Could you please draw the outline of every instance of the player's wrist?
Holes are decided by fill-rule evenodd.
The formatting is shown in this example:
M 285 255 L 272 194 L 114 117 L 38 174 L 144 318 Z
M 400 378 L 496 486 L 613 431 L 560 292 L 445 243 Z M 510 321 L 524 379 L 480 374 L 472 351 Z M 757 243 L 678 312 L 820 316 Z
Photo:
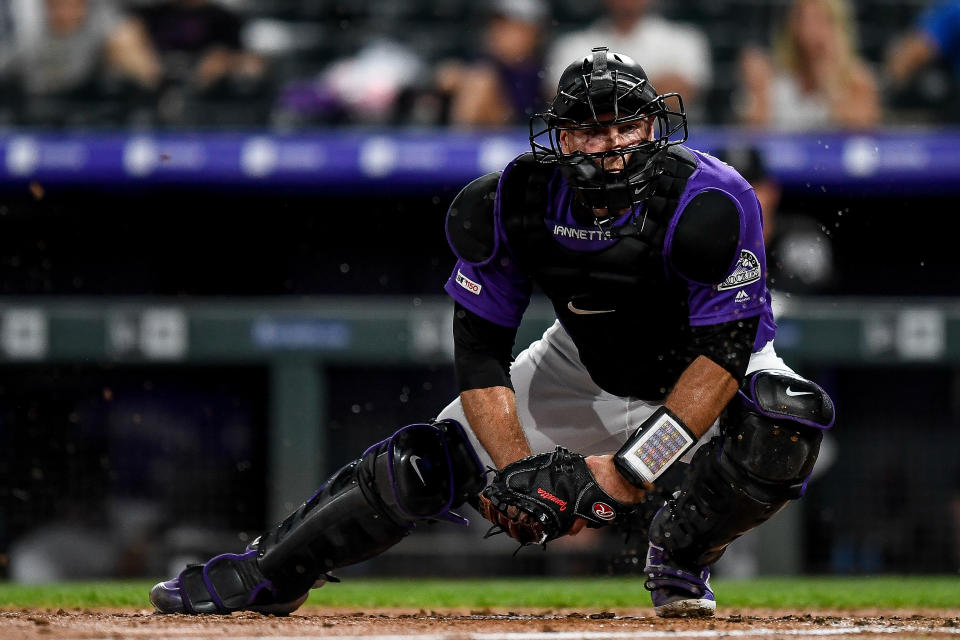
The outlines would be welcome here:
M 615 467 L 613 455 L 586 456 L 586 464 L 601 488 L 614 499 L 625 504 L 636 504 L 643 498 L 645 492 L 644 488 L 635 486 Z
M 613 463 L 620 474 L 636 487 L 648 487 L 671 466 L 693 447 L 697 440 L 696 436 L 680 417 L 663 405 L 655 413 L 642 423 L 613 457 Z

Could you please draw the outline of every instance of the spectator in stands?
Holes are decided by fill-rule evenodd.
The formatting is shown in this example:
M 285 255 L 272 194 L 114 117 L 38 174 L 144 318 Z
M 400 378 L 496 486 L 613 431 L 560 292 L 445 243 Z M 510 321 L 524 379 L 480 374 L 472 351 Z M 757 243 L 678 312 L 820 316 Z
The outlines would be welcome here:
M 437 87 L 441 93 L 449 98 L 449 122 L 454 125 L 469 126 L 500 126 L 523 123 L 545 102 L 542 93 L 543 42 L 545 26 L 549 19 L 548 8 L 543 0 L 492 0 L 484 32 L 482 50 L 475 60 L 467 62 L 454 62 L 443 64 L 437 71 Z
M 895 43 L 887 57 L 885 68 L 886 74 L 896 89 L 903 89 L 911 84 L 918 73 L 939 64 L 949 67 L 954 77 L 954 85 L 960 78 L 960 0 L 941 0 L 924 12 L 911 31 Z
M 882 118 L 875 77 L 856 51 L 853 20 L 850 6 L 846 0 L 794 0 L 782 28 L 775 38 L 773 58 L 756 49 L 746 49 L 741 60 L 741 70 L 745 91 L 745 102 L 739 106 L 743 123 L 783 131 L 828 128 L 864 129 L 877 125 Z
M 39 29 L 34 31 L 29 22 L 13 25 L 22 30 L 16 37 L 17 49 L 7 58 L 5 72 L 16 79 L 20 89 L 28 96 L 56 96 L 73 97 L 92 93 L 101 73 L 105 71 L 134 81 L 143 87 L 154 88 L 160 80 L 160 69 L 152 56 L 144 34 L 136 22 L 124 17 L 108 0 L 45 0 Z
M 282 128 L 295 126 L 341 124 L 390 124 L 397 118 L 398 103 L 403 100 L 406 93 L 426 76 L 426 66 L 422 58 L 410 48 L 389 38 L 374 37 L 367 43 L 346 55 L 333 61 L 314 77 L 294 80 L 283 87 L 277 98 L 272 117 L 274 124 Z M 423 124 L 433 124 L 426 120 Z
M 256 83 L 263 77 L 266 65 L 261 57 L 245 50 L 241 41 L 242 18 L 229 9 L 208 0 L 166 0 L 157 4 L 141 7 L 137 12 L 163 65 L 168 79 L 200 92 L 212 90 L 232 81 L 242 84 Z
M 6 65 L 18 50 L 25 48 L 39 37 L 43 27 L 43 5 L 35 0 L 0 0 L 0 70 Z
M 623 52 L 638 61 L 648 74 L 652 83 L 660 93 L 678 92 L 689 110 L 697 111 L 697 96 L 708 87 L 711 76 L 711 62 L 708 42 L 704 34 L 694 27 L 671 22 L 651 12 L 652 0 L 604 0 L 606 15 L 585 30 L 573 32 L 556 40 L 548 53 L 548 71 L 543 78 L 556 79 L 571 60 L 596 46 L 608 46 L 611 50 Z

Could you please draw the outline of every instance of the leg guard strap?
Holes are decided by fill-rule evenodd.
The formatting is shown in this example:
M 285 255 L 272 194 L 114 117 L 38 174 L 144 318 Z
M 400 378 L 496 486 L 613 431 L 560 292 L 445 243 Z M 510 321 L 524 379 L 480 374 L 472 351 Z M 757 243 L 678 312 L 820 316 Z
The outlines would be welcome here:
M 242 554 L 225 554 L 215 557 L 203 564 L 190 565 L 180 575 L 178 580 L 170 583 L 178 589 L 184 612 L 198 614 L 225 614 L 241 609 L 255 610 L 264 613 L 286 614 L 298 607 L 306 597 L 305 593 L 299 598 L 278 600 L 273 583 L 265 577 L 259 569 L 255 560 L 257 552 L 251 549 Z

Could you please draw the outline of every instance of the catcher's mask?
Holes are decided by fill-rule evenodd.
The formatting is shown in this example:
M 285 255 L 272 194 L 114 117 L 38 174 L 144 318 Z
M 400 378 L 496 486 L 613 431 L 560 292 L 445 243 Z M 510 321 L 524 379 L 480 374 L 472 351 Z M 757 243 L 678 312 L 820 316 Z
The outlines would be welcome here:
M 587 56 L 568 65 L 559 81 L 557 94 L 546 111 L 534 115 L 530 121 L 530 142 L 535 159 L 541 163 L 557 164 L 566 179 L 581 195 L 586 205 L 593 209 L 623 210 L 650 197 L 655 179 L 660 173 L 659 160 L 667 147 L 684 142 L 688 135 L 686 118 L 681 97 L 676 93 L 660 95 L 650 83 L 642 67 L 626 55 L 608 51 L 607 47 L 597 47 Z M 625 147 L 594 153 L 579 151 L 565 153 L 560 144 L 560 133 L 565 130 L 579 130 L 617 125 L 649 119 L 654 118 L 654 137 Z M 618 163 L 606 160 L 619 156 Z M 611 170 L 612 165 L 623 169 Z

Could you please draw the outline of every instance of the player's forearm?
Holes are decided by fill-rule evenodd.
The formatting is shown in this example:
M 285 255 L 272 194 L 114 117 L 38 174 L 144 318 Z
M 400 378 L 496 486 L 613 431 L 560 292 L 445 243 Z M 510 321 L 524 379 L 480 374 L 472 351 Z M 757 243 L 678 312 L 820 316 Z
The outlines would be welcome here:
M 507 387 L 497 386 L 462 391 L 460 397 L 465 414 L 471 428 L 484 448 L 488 452 L 497 468 L 531 454 L 531 448 L 522 429 L 516 410 L 514 392 Z
M 707 357 L 698 356 L 681 375 L 665 402 L 665 406 L 679 417 L 690 430 L 699 438 L 709 429 L 738 390 L 738 383 L 728 371 Z

